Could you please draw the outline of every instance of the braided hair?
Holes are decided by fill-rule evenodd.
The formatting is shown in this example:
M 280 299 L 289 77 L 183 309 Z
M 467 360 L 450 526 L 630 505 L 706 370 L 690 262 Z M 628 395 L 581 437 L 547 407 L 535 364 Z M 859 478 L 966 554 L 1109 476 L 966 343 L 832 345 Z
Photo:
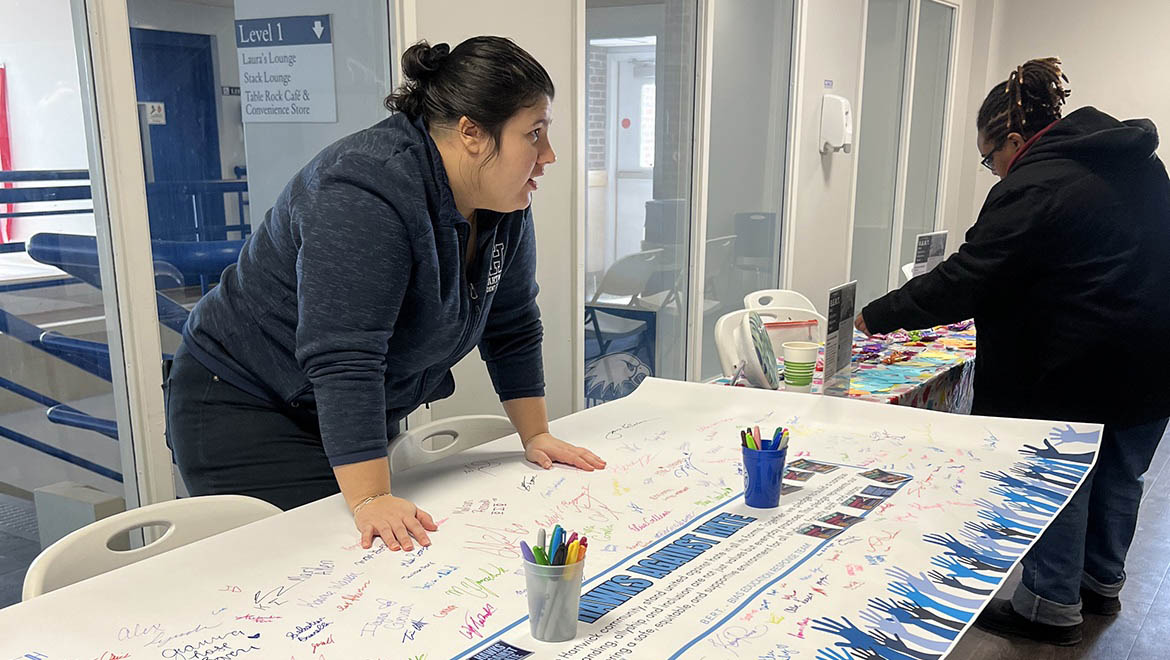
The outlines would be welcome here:
M 1011 133 L 1019 133 L 1027 140 L 1053 121 L 1061 118 L 1061 107 L 1072 91 L 1064 86 L 1069 80 L 1062 72 L 1060 59 L 1053 57 L 1029 60 L 1012 71 L 1007 80 L 994 86 L 983 101 L 977 116 L 977 128 L 987 141 L 998 144 Z

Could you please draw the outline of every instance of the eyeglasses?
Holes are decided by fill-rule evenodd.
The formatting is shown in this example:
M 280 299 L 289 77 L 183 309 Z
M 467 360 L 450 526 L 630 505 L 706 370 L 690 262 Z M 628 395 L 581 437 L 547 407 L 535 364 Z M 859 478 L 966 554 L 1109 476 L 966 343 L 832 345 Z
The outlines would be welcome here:
M 996 152 L 1000 150 L 1006 144 L 1006 137 L 1000 140 L 994 148 L 985 156 L 981 159 L 981 164 L 990 171 L 994 173 L 993 158 Z

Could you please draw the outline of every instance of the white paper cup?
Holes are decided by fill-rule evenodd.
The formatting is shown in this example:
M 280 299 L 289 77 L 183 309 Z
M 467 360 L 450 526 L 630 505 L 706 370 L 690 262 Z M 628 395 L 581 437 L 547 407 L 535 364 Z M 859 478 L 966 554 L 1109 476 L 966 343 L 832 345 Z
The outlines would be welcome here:
M 784 354 L 786 386 L 803 387 L 810 385 L 814 375 L 816 362 L 819 350 L 819 344 L 811 342 L 793 341 L 782 344 Z
M 784 342 L 782 346 L 785 363 L 791 362 L 796 363 L 811 363 L 815 365 L 818 355 L 820 347 L 818 343 L 801 341 Z

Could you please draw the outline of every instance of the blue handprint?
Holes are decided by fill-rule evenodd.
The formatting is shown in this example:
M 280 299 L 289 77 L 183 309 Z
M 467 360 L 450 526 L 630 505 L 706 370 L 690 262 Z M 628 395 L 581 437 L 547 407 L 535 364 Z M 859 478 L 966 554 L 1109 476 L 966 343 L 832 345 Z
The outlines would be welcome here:
M 942 585 L 969 592 L 978 595 L 984 596 L 992 594 L 994 590 L 988 589 L 983 589 L 970 586 L 961 582 L 956 575 L 944 575 L 940 572 L 936 570 L 931 570 L 928 574 L 934 582 Z
M 921 607 L 934 610 L 949 617 L 963 621 L 969 621 L 972 616 L 972 612 L 944 605 L 910 585 L 900 582 L 894 582 L 888 585 L 888 590 L 894 594 L 908 599 Z
M 843 647 L 852 647 L 856 649 L 870 649 L 886 660 L 918 660 L 910 656 L 878 645 L 872 637 L 852 624 L 846 617 L 842 617 L 843 624 L 829 618 L 819 619 L 814 621 L 810 626 L 815 630 L 837 635 L 844 638 L 846 642 L 836 642 L 834 646 Z
M 910 648 L 898 634 L 890 635 L 877 629 L 871 633 L 874 638 L 879 645 L 897 652 L 900 652 L 920 660 L 935 660 L 940 657 L 939 654 L 934 654 Z
M 916 576 L 899 567 L 887 569 L 887 575 L 896 580 L 900 580 L 910 585 L 918 591 L 935 599 L 945 601 L 956 607 L 960 607 L 968 609 L 976 609 L 982 605 L 982 599 L 971 599 L 947 593 L 939 589 L 926 575 L 920 572 Z
M 927 632 L 949 640 L 955 639 L 958 634 L 958 629 L 953 629 L 949 626 L 942 626 L 927 622 L 927 618 L 938 620 L 933 617 L 926 617 L 916 616 L 916 612 L 911 609 L 917 606 L 905 600 L 901 603 L 896 603 L 892 600 L 877 598 L 871 598 L 869 602 L 871 607 L 882 612 L 902 623 L 915 626 Z
M 1012 476 L 1002 471 L 996 472 L 986 471 L 981 473 L 982 477 L 995 481 L 998 481 L 1005 486 L 1021 490 L 1025 490 L 1039 496 L 1049 500 L 1057 504 L 1062 504 L 1066 499 L 1064 494 L 1055 491 Z
M 969 521 L 963 524 L 967 530 L 978 538 L 984 538 L 999 541 L 1001 540 L 1018 544 L 1027 544 L 1036 536 L 1005 527 Z
M 1005 506 L 994 504 L 985 499 L 980 499 L 975 502 L 983 508 L 977 513 L 980 517 L 1005 527 L 1036 533 L 1040 531 L 1044 523 L 1044 519 L 1031 517 Z
M 951 645 L 951 639 L 928 639 L 910 632 L 903 623 L 892 617 L 884 617 L 871 609 L 866 609 L 859 614 L 861 618 L 885 633 L 894 634 L 927 650 L 943 652 Z
M 989 489 L 990 493 L 1002 497 L 1006 500 L 1019 504 L 1025 510 L 1033 513 L 1044 514 L 1049 514 L 1054 513 L 1060 508 L 1057 506 L 1037 501 L 1029 496 L 1000 486 L 996 486 Z
M 962 577 L 974 579 L 990 584 L 999 584 L 1000 578 L 992 576 L 985 576 L 967 567 L 951 557 L 946 557 L 934 556 L 931 561 L 934 565 L 945 570 L 949 570 L 957 577 Z
M 1010 567 L 1014 559 L 1006 556 L 1000 555 L 988 550 L 959 541 L 952 535 L 948 533 L 947 535 L 929 534 L 922 536 L 925 541 L 948 548 L 952 552 L 946 553 L 959 557 L 975 558 L 993 566 Z
M 832 648 L 823 648 L 818 650 L 816 657 L 817 660 L 855 660 L 848 652 Z
M 1056 459 L 1039 457 L 1030 458 L 1030 463 L 1044 465 L 1048 467 L 1067 471 L 1070 473 L 1079 475 L 1085 473 L 1090 469 L 1090 465 L 1082 463 L 1062 461 Z
M 959 533 L 974 546 L 984 548 L 990 551 L 993 551 L 1002 556 L 1015 556 L 1023 549 L 1012 545 L 1006 545 L 998 540 L 987 536 L 982 536 L 967 530 L 964 530 Z
M 1027 455 L 1039 458 L 1047 458 L 1078 463 L 1091 464 L 1094 456 L 1094 452 L 1075 454 L 1068 454 L 1057 450 L 1048 439 L 1043 440 L 1044 448 L 1037 447 L 1032 445 L 1024 445 L 1024 448 L 1019 450 L 1021 454 Z
M 1095 431 L 1079 432 L 1073 429 L 1070 424 L 1066 424 L 1064 429 L 1053 427 L 1048 435 L 1053 445 L 1060 445 L 1072 443 L 1079 443 L 1096 445 L 1099 441 L 1099 433 Z
M 1049 459 L 1034 459 L 1020 463 L 1016 465 L 1029 465 L 1048 472 L 1054 475 L 1060 476 L 1069 480 L 1076 480 L 1090 469 L 1087 465 L 1063 462 L 1059 462 Z
M 1039 485 L 1045 485 L 1062 489 L 1067 491 L 1075 488 L 1077 483 L 1062 480 L 1063 475 L 1054 476 L 1053 472 L 1035 465 L 1017 464 L 1011 468 L 1012 472 L 1020 477 L 1027 479 Z

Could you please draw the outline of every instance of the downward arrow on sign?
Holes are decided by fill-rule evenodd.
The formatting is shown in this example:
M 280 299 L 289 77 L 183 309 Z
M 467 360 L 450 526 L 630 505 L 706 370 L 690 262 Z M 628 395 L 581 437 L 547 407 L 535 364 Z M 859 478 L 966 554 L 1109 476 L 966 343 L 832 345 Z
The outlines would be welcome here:
M 324 28 L 320 20 L 315 20 L 313 27 L 313 31 L 319 40 L 323 34 Z

